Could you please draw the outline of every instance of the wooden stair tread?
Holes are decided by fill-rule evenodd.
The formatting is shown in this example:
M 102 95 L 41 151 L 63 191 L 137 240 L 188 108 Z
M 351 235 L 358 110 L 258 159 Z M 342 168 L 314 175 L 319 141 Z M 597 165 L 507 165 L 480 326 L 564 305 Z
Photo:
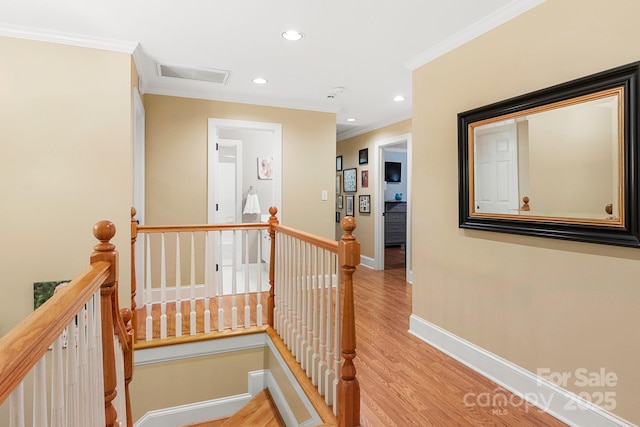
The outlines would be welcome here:
M 241 426 L 264 427 L 285 427 L 285 423 L 282 419 L 276 406 L 272 399 L 268 389 L 265 389 L 252 398 L 245 406 L 229 418 L 219 419 L 190 424 L 182 427 L 222 427 Z

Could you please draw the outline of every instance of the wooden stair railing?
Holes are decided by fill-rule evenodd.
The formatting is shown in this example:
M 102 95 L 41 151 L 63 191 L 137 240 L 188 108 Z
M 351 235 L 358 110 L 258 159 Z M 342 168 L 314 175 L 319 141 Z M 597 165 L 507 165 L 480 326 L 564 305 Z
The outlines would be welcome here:
M 271 207 L 268 223 L 153 226 L 138 225 L 132 213 L 131 229 L 132 255 L 132 307 L 138 307 L 133 316 L 138 325 L 149 333 L 138 332 L 136 348 L 144 348 L 226 336 L 231 332 L 240 334 L 266 331 L 280 338 L 284 344 L 277 349 L 289 351 L 293 360 L 299 364 L 327 405 L 332 408 L 340 426 L 358 426 L 360 415 L 360 392 L 354 361 L 356 354 L 355 328 L 352 278 L 360 259 L 360 245 L 352 234 L 357 225 L 353 217 L 345 217 L 341 223 L 345 233 L 339 242 L 323 238 L 280 225 L 276 207 Z M 223 265 L 219 252 L 210 251 L 222 242 L 222 232 L 241 232 L 244 239 L 244 257 L 248 260 L 248 236 L 250 232 L 268 233 L 270 240 L 269 268 L 267 277 L 266 324 L 262 326 L 260 285 L 253 305 L 248 304 L 249 296 L 245 294 L 244 322 L 237 322 L 235 317 L 243 315 L 236 303 L 235 283 L 231 293 L 221 292 L 226 286 L 221 272 L 208 270 L 203 265 Z M 204 255 L 194 249 L 194 233 L 202 233 L 204 242 Z M 180 249 L 180 234 L 190 235 L 190 249 Z M 136 244 L 144 245 L 142 260 L 135 260 Z M 175 272 L 175 287 L 167 279 L 172 268 Z M 262 252 L 259 242 L 255 256 L 260 264 Z M 176 336 L 171 335 L 170 326 L 175 321 Z M 247 260 L 243 267 L 247 280 L 249 269 Z M 201 270 L 195 271 L 195 259 L 199 260 Z M 189 276 L 188 285 L 183 285 L 182 276 Z M 182 312 L 190 310 L 190 315 L 181 320 Z M 183 252 L 188 253 L 187 260 L 177 255 Z M 190 292 L 190 296 L 181 301 L 180 296 Z M 176 252 L 175 262 L 167 253 Z M 136 265 L 145 267 L 141 272 L 134 269 Z M 200 293 L 194 298 L 197 281 Z M 176 241 L 174 249 L 166 242 Z M 136 283 L 143 283 L 141 291 L 137 289 Z M 179 336 L 184 328 L 188 336 Z M 236 265 L 231 272 L 235 278 Z M 155 242 L 149 238 L 155 234 Z
M 104 425 L 108 427 L 114 427 L 118 424 L 132 426 L 128 388 L 132 375 L 132 334 L 122 317 L 117 298 L 118 278 L 117 253 L 110 241 L 115 234 L 115 227 L 110 221 L 101 221 L 94 226 L 94 235 L 99 241 L 90 257 L 90 265 L 87 270 L 62 287 L 46 302 L 0 339 L 0 405 L 11 395 L 10 411 L 11 425 L 25 425 L 23 380 L 34 368 L 34 425 Z M 119 385 L 116 367 L 114 341 L 121 347 L 124 360 L 119 364 L 124 366 L 125 414 L 118 415 L 114 403 Z M 52 380 L 58 392 L 51 395 L 51 424 L 47 424 L 46 403 L 45 356 L 50 347 L 52 352 Z M 67 380 L 62 379 L 63 353 L 66 354 Z M 62 350 L 63 345 L 67 346 L 66 352 Z

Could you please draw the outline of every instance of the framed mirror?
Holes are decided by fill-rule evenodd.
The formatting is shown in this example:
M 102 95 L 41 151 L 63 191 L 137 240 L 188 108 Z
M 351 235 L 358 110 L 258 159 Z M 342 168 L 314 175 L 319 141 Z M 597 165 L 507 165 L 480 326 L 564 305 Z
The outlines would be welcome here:
M 460 228 L 502 232 L 634 247 L 640 247 L 638 193 L 638 113 L 640 61 L 458 114 L 459 186 L 459 224 Z

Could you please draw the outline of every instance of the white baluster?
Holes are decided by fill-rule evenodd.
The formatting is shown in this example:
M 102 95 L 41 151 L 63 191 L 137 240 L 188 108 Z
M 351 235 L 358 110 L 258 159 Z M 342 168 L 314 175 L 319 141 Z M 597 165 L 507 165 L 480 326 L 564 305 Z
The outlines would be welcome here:
M 210 289 L 211 283 L 210 284 L 211 265 L 211 253 L 210 249 L 212 245 L 210 241 L 211 237 L 211 232 L 205 232 L 205 266 L 204 289 L 204 333 L 211 333 L 211 327 L 210 322 L 211 318 L 210 303 Z
M 160 317 L 160 338 L 162 339 L 167 338 L 167 317 L 166 306 L 167 302 L 166 293 L 166 254 L 165 237 L 165 233 L 161 233 L 161 266 L 160 289 L 161 316 Z
M 103 367 L 102 360 L 102 330 L 101 326 L 102 322 L 101 303 L 100 291 L 97 291 L 92 300 L 93 304 L 93 315 L 90 319 L 92 326 L 94 346 L 92 355 L 90 358 L 90 371 L 93 378 L 92 383 L 92 402 L 90 405 L 92 408 L 93 421 L 89 425 L 101 426 L 106 424 L 105 419 L 105 412 Z
M 231 314 L 231 329 L 236 331 L 238 322 L 237 319 L 237 308 L 236 304 L 237 286 L 237 257 L 236 255 L 238 250 L 236 242 L 236 230 L 233 230 L 232 249 L 232 292 L 231 299 L 232 303 Z
M 312 385 L 317 386 L 318 370 L 318 366 L 320 361 L 319 346 L 320 348 L 319 329 L 319 323 L 321 320 L 319 315 L 320 299 L 320 292 L 319 273 L 320 275 L 319 256 L 320 256 L 318 247 L 314 245 L 313 258 L 314 265 L 313 284 L 313 352 L 311 372 Z
M 146 259 L 145 282 L 145 306 L 146 310 L 145 329 L 145 340 L 150 342 L 153 338 L 153 329 L 152 306 L 153 301 L 152 296 L 152 286 L 151 263 L 151 243 L 150 234 L 147 234 L 146 243 Z
M 330 406 L 333 404 L 333 383 L 335 375 L 335 371 L 333 369 L 333 348 L 333 336 L 335 321 L 334 323 L 333 311 L 335 300 L 337 297 L 337 291 L 334 295 L 333 278 L 333 272 L 336 261 L 334 253 L 327 252 L 328 261 L 327 282 L 327 329 L 326 342 L 327 346 L 326 353 L 326 368 L 324 381 L 325 387 L 325 403 Z
M 72 427 L 82 427 L 79 416 L 80 408 L 80 401 L 78 378 L 77 345 L 77 330 L 76 321 L 79 316 L 76 316 L 67 327 L 67 349 L 66 354 L 67 358 L 66 381 L 66 410 L 67 426 Z
M 78 371 L 79 393 L 80 400 L 79 403 L 79 418 L 81 425 L 85 426 L 89 423 L 88 412 L 88 401 L 89 391 L 88 389 L 89 383 L 87 355 L 88 342 L 87 329 L 87 308 L 85 306 L 78 315 Z
M 190 335 L 195 335 L 197 323 L 196 322 L 196 289 L 195 266 L 195 251 L 194 234 L 195 233 L 191 232 L 191 242 L 190 265 Z
M 46 362 L 46 358 L 42 357 L 34 367 L 34 383 L 33 406 L 33 427 L 48 427 L 47 414 L 47 395 Z
M 175 268 L 176 272 L 175 279 L 175 313 L 175 337 L 182 337 L 182 318 L 181 307 L 182 303 L 181 294 L 181 261 L 180 238 L 180 233 L 176 233 L 176 264 Z
M 300 345 L 302 342 L 302 337 L 301 333 L 302 325 L 302 270 L 300 267 L 300 239 L 296 239 L 294 243 L 292 256 L 295 261 L 295 278 L 293 290 L 294 300 L 294 325 L 295 331 L 293 345 L 294 350 L 293 354 L 296 358 L 296 362 L 300 363 Z
M 283 281 L 282 272 L 282 263 L 281 252 L 282 240 L 279 235 L 275 239 L 275 249 L 276 255 L 275 259 L 276 263 L 274 266 L 274 283 L 278 284 L 274 291 L 274 313 L 273 317 L 274 321 L 274 328 L 282 337 L 282 321 L 281 317 L 282 313 L 281 306 L 281 294 L 282 290 L 281 285 Z
M 262 317 L 261 290 L 262 286 L 262 249 L 263 231 L 259 230 L 258 240 L 257 257 L 257 295 L 256 318 L 256 324 L 259 328 L 263 322 Z
M 53 345 L 52 356 L 51 391 L 51 406 L 50 423 L 51 427 L 66 427 L 66 423 L 64 410 L 65 406 L 65 401 L 63 369 L 63 348 L 66 334 L 67 340 L 68 342 L 68 331 L 65 331 L 61 336 L 57 338 Z
M 127 427 L 125 394 L 124 381 L 124 356 L 121 343 L 117 335 L 114 335 L 114 351 L 116 375 L 116 395 L 113 401 L 113 404 L 117 414 L 117 426 L 119 423 L 119 427 Z
M 313 272 L 312 271 L 311 258 L 312 244 L 307 244 L 304 251 L 304 256 L 306 269 L 305 272 L 305 288 L 306 292 L 305 305 L 306 309 L 305 324 L 305 330 L 304 332 L 306 336 L 305 341 L 306 345 L 304 357 L 304 368 L 308 375 L 311 369 L 313 350 L 313 331 L 312 327 L 313 317 L 312 300 L 313 302 L 312 281 Z
M 18 385 L 12 392 L 10 395 L 9 406 L 9 420 L 10 424 L 9 427 L 25 427 L 24 393 L 24 383 L 21 381 Z
M 294 269 L 295 265 L 291 256 L 293 249 L 293 239 L 291 236 L 287 236 L 287 245 L 286 249 L 287 263 L 288 267 L 287 271 L 286 300 L 287 316 L 286 341 L 287 346 L 291 351 L 292 345 L 294 329 L 294 315 L 293 311 L 294 307 L 293 293 L 294 283 Z
M 320 297 L 320 302 L 319 323 L 320 329 L 319 334 L 320 342 L 319 353 L 320 359 L 318 373 L 318 390 L 320 394 L 324 396 L 326 390 L 324 382 L 324 377 L 327 366 L 326 359 L 326 338 L 327 318 L 326 314 L 327 308 L 327 287 L 326 272 L 327 250 L 321 250 L 320 275 L 319 279 Z
M 224 292 L 224 280 L 223 247 L 223 231 L 219 231 L 216 233 L 218 246 L 217 257 L 216 261 L 219 266 L 216 276 L 216 285 L 215 290 L 217 298 L 218 308 L 218 331 L 222 332 L 225 329 L 224 320 L 223 296 Z
M 245 295 L 244 318 L 244 327 L 248 329 L 250 326 L 250 311 L 249 298 L 250 276 L 249 249 L 249 230 L 244 230 L 245 240 Z

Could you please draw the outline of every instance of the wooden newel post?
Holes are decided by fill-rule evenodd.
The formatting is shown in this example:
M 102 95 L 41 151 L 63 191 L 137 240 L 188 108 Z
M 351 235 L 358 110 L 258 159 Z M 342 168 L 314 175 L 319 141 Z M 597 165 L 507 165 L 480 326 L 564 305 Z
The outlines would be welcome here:
M 275 244 L 276 244 L 275 237 L 276 235 L 274 226 L 280 223 L 279 222 L 276 216 L 278 211 L 276 207 L 272 206 L 268 209 L 271 215 L 268 222 L 269 224 L 270 248 L 269 282 L 270 286 L 268 300 L 268 325 L 274 328 L 274 313 L 275 303 L 274 298 L 275 294 L 274 283 L 276 255 Z
M 352 234 L 356 227 L 356 220 L 352 217 L 344 217 L 341 223 L 344 233 L 339 243 L 338 250 L 338 260 L 342 274 L 341 281 L 344 295 L 342 325 L 342 353 L 343 363 L 341 369 L 341 374 L 338 386 L 338 404 L 337 413 L 339 426 L 344 427 L 360 426 L 360 389 L 353 360 L 356 355 L 356 339 L 353 286 L 352 277 L 360 260 L 360 244 Z
M 100 261 L 105 261 L 110 263 L 109 275 L 101 287 L 102 342 L 102 353 L 104 370 L 103 375 L 104 381 L 105 427 L 116 427 L 117 414 L 112 402 L 116 395 L 116 381 L 117 383 L 114 349 L 114 329 L 113 316 L 115 297 L 117 290 L 118 264 L 118 255 L 114 245 L 110 241 L 115 235 L 115 225 L 109 221 L 100 221 L 93 228 L 94 236 L 101 242 L 96 245 L 90 259 L 91 264 Z
M 137 239 L 137 233 L 138 222 L 135 217 L 137 213 L 136 209 L 132 207 L 131 210 L 131 281 L 131 306 L 132 318 L 131 320 L 134 333 L 132 334 L 134 344 L 136 341 L 136 336 L 135 331 L 137 331 L 137 319 L 135 315 L 136 304 L 135 300 L 137 292 L 136 271 L 135 246 Z

